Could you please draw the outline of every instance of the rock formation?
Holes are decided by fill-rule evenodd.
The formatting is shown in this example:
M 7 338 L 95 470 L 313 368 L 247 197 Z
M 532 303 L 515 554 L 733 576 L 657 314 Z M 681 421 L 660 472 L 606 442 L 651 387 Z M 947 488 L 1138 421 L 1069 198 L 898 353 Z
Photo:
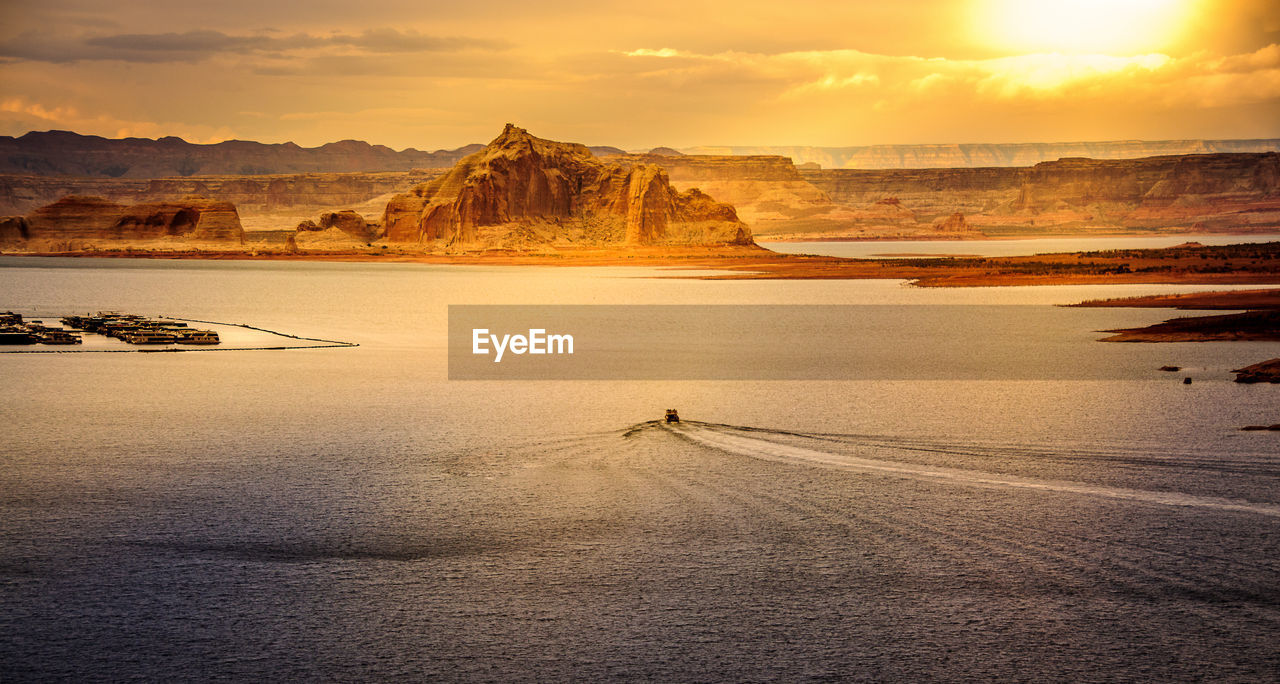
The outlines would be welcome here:
M 170 237 L 177 237 L 208 241 L 242 243 L 244 235 L 235 206 L 227 202 L 202 198 L 188 198 L 180 201 L 123 205 L 98 197 L 72 195 L 41 208 L 26 217 L 28 240 L 87 241 L 147 240 Z
M 1262 382 L 1269 383 L 1280 383 L 1280 358 L 1265 361 L 1232 371 L 1236 375 L 1235 382 L 1249 384 Z
M 682 190 L 696 187 L 722 201 L 734 206 L 739 217 L 751 226 L 754 234 L 773 232 L 780 223 L 794 229 L 797 221 L 803 222 L 814 215 L 838 209 L 828 196 L 801 177 L 789 159 L 781 156 L 720 156 L 698 155 L 666 156 L 651 151 L 645 154 L 632 154 L 609 157 L 604 161 L 626 165 L 648 164 L 660 166 L 667 171 L 672 185 Z
M 361 244 L 367 244 L 381 237 L 380 225 L 369 222 L 357 212 L 352 210 L 343 210 L 335 212 L 325 212 L 319 217 L 319 221 L 305 220 L 299 223 L 294 232 L 286 237 L 286 251 L 294 251 L 300 248 L 319 249 L 330 248 L 346 249 Z
M 654 153 L 629 154 L 612 147 L 591 147 L 585 149 L 606 167 L 660 166 L 675 191 L 698 189 L 730 205 L 756 236 L 783 236 L 802 239 L 843 238 L 941 237 L 935 226 L 959 212 L 970 232 L 994 237 L 1163 231 L 1171 232 L 1274 232 L 1280 228 L 1277 154 L 1203 154 L 1118 160 L 1069 158 L 1023 167 L 870 170 L 797 168 L 787 156 L 670 155 L 670 149 L 655 148 Z M 444 174 L 460 172 L 452 168 L 370 173 L 311 173 L 280 175 L 204 175 L 151 179 L 20 175 L 0 175 L 0 215 L 24 215 L 69 194 L 98 196 L 119 204 L 168 203 L 193 195 L 232 202 L 251 241 L 277 240 L 280 229 L 348 208 L 363 216 L 385 216 L 386 226 L 348 224 L 351 241 L 367 242 L 386 233 L 396 240 L 423 240 L 421 214 L 429 200 L 415 189 L 440 179 L 434 200 L 463 188 L 466 172 L 446 184 Z M 517 212 L 520 231 L 505 231 L 496 226 L 478 225 L 473 238 L 484 244 L 524 247 L 559 241 L 582 243 L 624 241 L 627 234 L 625 203 L 605 202 L 610 211 L 599 211 L 594 200 L 573 205 L 580 216 Z M 1076 152 L 1131 152 L 1178 147 L 1127 143 L 1119 147 L 1089 144 L 1061 147 Z M 230 168 L 242 148 L 251 162 L 258 147 L 221 146 L 224 166 Z M 631 193 L 632 178 L 609 180 L 608 193 Z M 340 144 L 325 154 L 345 149 L 359 159 L 367 156 L 359 145 Z M 0 236 L 12 242 L 25 229 L 12 222 Z M 437 205 L 429 225 L 453 225 Z M 641 206 L 649 221 L 662 221 L 667 212 Z M 703 239 L 677 230 L 665 240 Z M 428 231 L 426 241 L 449 240 L 453 237 Z M 588 196 L 601 191 L 590 183 L 582 189 Z M 686 223 L 671 213 L 667 226 Z M 1231 145 L 1201 145 L 1206 152 Z M 633 224 L 633 237 L 648 234 Z M 962 164 L 984 159 L 974 153 Z M 475 153 L 487 147 L 461 148 Z M 582 176 L 572 169 L 565 178 Z
M 356 239 L 367 242 L 378 238 L 378 225 L 369 223 L 363 216 L 352 210 L 344 210 L 336 212 L 326 212 L 321 215 L 318 227 L 319 231 L 332 228 L 336 228 Z
M 25 217 L 19 216 L 8 216 L 6 217 L 0 217 L 0 243 L 12 243 L 26 241 L 29 237 L 29 225 Z
M 942 169 L 1008 167 L 1027 167 L 1043 162 L 1072 157 L 1085 157 L 1093 159 L 1134 159 L 1154 156 L 1231 153 L 1258 153 L 1280 151 L 1280 139 L 1255 139 L 1251 140 L 1182 140 L 988 144 L 879 145 L 848 147 L 752 147 L 744 146 L 716 147 L 710 146 L 687 148 L 681 151 L 691 155 L 781 155 L 789 157 L 797 164 L 816 163 L 827 169 Z
M 935 231 L 947 233 L 960 233 L 969 232 L 972 230 L 967 223 L 963 214 L 956 212 L 945 218 L 937 221 L 932 225 Z
M 650 164 L 627 165 L 602 162 L 583 145 L 542 140 L 509 123 L 500 136 L 480 151 L 463 159 L 446 174 L 388 201 L 382 223 L 388 240 L 400 242 L 441 242 L 447 245 L 486 247 L 519 247 L 556 244 L 697 245 L 751 245 L 751 235 L 731 206 L 718 203 L 699 191 L 676 192 L 663 168 Z
M 800 175 L 841 205 L 858 206 L 891 194 L 921 217 L 944 217 L 960 212 L 971 229 L 991 234 L 1081 233 L 1136 230 L 1263 232 L 1280 228 L 1280 153 L 1216 154 L 1172 156 L 1119 160 L 1068 158 L 1024 168 L 983 168 L 801 171 Z
M 313 219 L 323 212 L 353 208 L 364 214 L 380 212 L 390 196 L 440 175 L 446 169 L 414 169 L 406 172 L 232 176 L 209 176 L 151 179 L 0 175 L 0 215 L 23 215 L 68 195 L 85 195 L 102 197 L 118 203 L 128 204 L 176 201 L 189 196 L 199 196 L 235 203 L 245 230 L 279 230 L 307 218 Z

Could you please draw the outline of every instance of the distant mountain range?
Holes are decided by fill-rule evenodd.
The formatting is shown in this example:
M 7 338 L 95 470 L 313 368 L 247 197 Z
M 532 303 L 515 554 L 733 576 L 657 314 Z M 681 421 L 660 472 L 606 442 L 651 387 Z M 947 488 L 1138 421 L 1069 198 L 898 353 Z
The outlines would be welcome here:
M 411 148 L 401 151 L 360 141 L 346 140 L 308 149 L 292 143 L 269 144 L 235 140 L 212 144 L 194 144 L 176 137 L 111 139 L 62 131 L 31 132 L 19 137 L 0 136 L 0 174 L 129 178 L 405 171 L 417 168 L 439 169 L 452 167 L 460 159 L 483 148 L 480 143 L 449 150 L 423 151 Z M 1027 166 L 1068 157 L 1115 159 L 1184 154 L 1280 151 L 1280 139 L 1204 140 L 932 145 L 885 145 L 854 147 L 697 147 L 681 149 L 655 148 L 652 152 L 661 155 L 779 155 L 791 158 L 796 165 L 817 165 L 830 169 L 961 168 Z M 597 156 L 624 154 L 618 147 L 599 146 L 589 148 Z

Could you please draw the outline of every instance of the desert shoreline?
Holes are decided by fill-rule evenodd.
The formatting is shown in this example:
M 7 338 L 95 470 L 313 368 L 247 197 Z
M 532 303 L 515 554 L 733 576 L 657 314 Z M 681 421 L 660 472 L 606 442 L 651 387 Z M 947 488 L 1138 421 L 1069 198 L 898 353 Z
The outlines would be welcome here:
M 695 279 L 901 279 L 922 287 L 975 287 L 1017 285 L 1119 284 L 1280 285 L 1280 242 L 1208 246 L 1189 245 L 1170 248 L 1061 253 L 1008 257 L 957 257 L 902 259 L 856 259 L 843 257 L 781 254 L 758 246 L 736 246 L 711 249 L 683 247 L 642 247 L 623 250 L 588 249 L 538 253 L 512 251 L 452 254 L 362 250 L 305 251 L 211 250 L 157 250 L 134 248 L 86 251 L 32 252 L 0 252 L 0 256 L 129 259 L 299 261 L 371 263 L 408 263 L 463 266 L 668 267 L 677 270 L 716 270 L 724 273 L 668 276 Z
M 871 236 L 809 235 L 801 234 L 755 235 L 756 244 L 818 242 L 822 243 L 917 242 L 931 243 L 944 242 L 1026 241 L 1041 240 L 1100 238 L 1132 238 L 1139 237 L 1162 238 L 1194 237 L 1207 234 L 1202 231 L 1191 229 L 1180 231 L 1127 230 L 1119 228 L 1115 230 L 1105 230 L 1082 232 L 1053 232 L 1018 234 L 997 234 L 993 235 L 981 233 L 950 235 L 941 234 L 933 235 L 925 234 L 890 236 L 881 235 Z M 1276 228 L 1267 226 L 1254 231 L 1216 232 L 1212 235 L 1247 237 L 1274 233 Z

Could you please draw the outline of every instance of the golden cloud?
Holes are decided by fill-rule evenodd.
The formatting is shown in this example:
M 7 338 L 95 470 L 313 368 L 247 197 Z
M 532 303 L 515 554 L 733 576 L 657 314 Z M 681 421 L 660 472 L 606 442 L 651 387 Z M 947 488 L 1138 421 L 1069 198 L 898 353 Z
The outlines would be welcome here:
M 774 55 L 739 53 L 696 54 L 668 49 L 637 49 L 624 54 L 634 58 L 661 58 L 642 76 L 700 80 L 730 76 L 729 72 L 743 70 L 778 83 L 777 99 L 792 101 L 812 96 L 837 97 L 842 93 L 862 99 L 873 93 L 879 102 L 911 105 L 923 99 L 945 97 L 949 99 L 979 101 L 1037 101 L 1087 98 L 1093 100 L 1158 101 L 1167 106 L 1213 107 L 1270 102 L 1280 100 L 1280 45 L 1271 45 L 1251 53 L 1222 57 L 1202 53 L 1180 58 L 1157 53 L 1123 57 L 1104 55 L 1032 54 L 979 60 L 925 59 L 920 57 L 875 55 L 851 50 L 785 53 Z M 667 63 L 680 57 L 678 69 Z

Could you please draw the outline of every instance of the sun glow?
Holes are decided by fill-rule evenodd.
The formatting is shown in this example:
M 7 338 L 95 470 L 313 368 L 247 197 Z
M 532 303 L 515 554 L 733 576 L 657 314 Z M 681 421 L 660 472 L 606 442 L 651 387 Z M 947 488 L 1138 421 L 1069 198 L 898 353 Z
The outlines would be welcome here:
M 987 44 L 1012 51 L 1081 54 L 1131 55 L 1165 49 L 1180 38 L 1193 13 L 1194 0 L 981 0 L 974 17 L 974 35 Z

